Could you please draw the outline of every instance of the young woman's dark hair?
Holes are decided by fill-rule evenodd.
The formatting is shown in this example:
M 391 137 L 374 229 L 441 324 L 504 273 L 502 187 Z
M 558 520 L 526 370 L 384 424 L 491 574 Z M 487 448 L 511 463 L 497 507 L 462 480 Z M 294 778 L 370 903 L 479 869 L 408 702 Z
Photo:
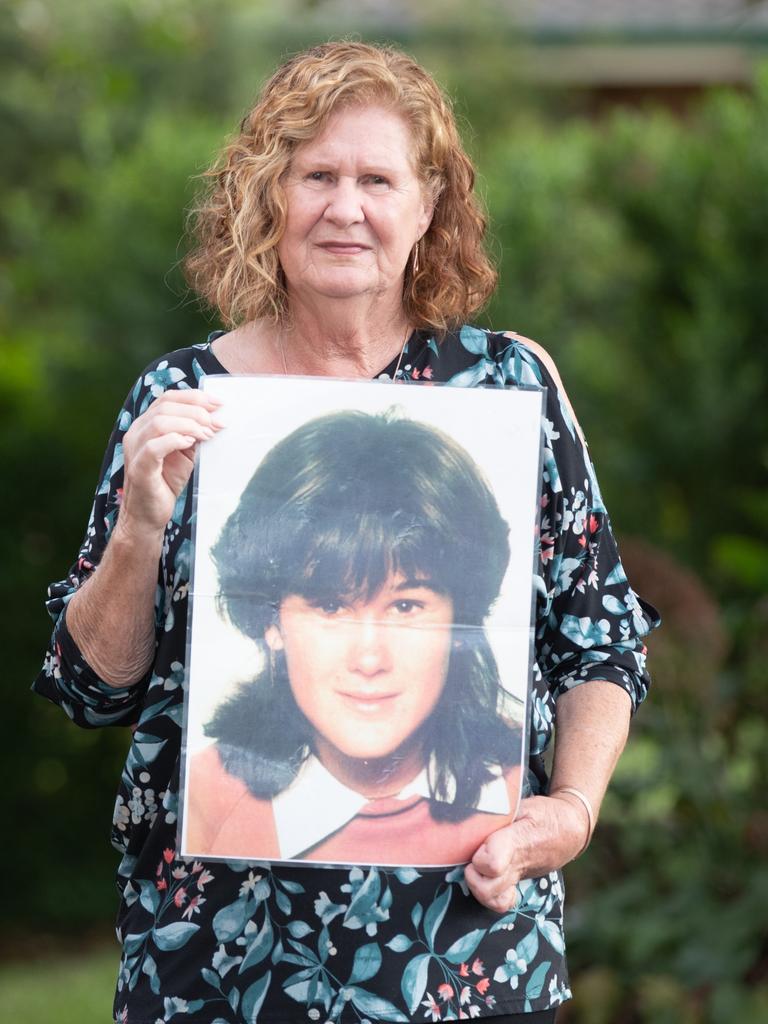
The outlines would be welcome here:
M 315 602 L 330 600 L 369 600 L 393 574 L 427 581 L 431 588 L 452 598 L 455 624 L 447 678 L 440 700 L 423 728 L 425 763 L 429 763 L 434 816 L 455 821 L 473 812 L 483 785 L 493 778 L 492 767 L 518 763 L 519 734 L 499 714 L 501 689 L 496 662 L 482 624 L 498 594 L 509 560 L 508 527 L 477 464 L 454 440 L 430 425 L 403 418 L 393 409 L 378 415 L 348 411 L 330 414 L 306 423 L 276 444 L 259 465 L 211 550 L 220 581 L 219 606 L 239 630 L 260 645 L 269 666 L 218 709 L 204 731 L 217 739 L 223 765 L 258 797 L 271 798 L 292 782 L 312 742 L 312 729 L 293 699 L 282 654 L 269 660 L 264 631 L 277 620 L 281 602 L 290 594 Z

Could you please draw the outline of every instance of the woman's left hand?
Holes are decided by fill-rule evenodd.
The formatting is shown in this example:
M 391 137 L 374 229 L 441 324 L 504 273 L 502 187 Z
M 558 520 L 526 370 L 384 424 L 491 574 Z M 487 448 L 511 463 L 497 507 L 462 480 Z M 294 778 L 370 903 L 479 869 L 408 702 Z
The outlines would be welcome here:
M 581 852 L 587 839 L 589 826 L 584 809 L 566 797 L 553 796 L 549 797 L 537 796 L 521 801 L 519 814 L 513 822 L 491 834 L 477 851 L 465 870 L 465 877 L 471 892 L 482 905 L 497 912 L 506 912 L 513 908 L 517 900 L 517 884 L 520 880 L 545 875 L 572 860 Z

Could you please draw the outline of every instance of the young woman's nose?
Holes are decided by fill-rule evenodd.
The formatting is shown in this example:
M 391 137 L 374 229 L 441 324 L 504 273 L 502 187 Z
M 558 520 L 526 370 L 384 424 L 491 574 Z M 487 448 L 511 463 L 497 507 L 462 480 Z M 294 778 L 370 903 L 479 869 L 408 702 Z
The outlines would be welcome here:
M 379 621 L 373 617 L 359 617 L 348 624 L 348 670 L 364 676 L 371 677 L 390 670 L 392 666 L 392 651 L 391 646 L 394 640 L 392 627 L 388 623 Z
M 366 218 L 362 206 L 362 195 L 356 180 L 347 176 L 340 176 L 337 180 L 328 197 L 328 202 L 324 214 L 325 219 L 341 227 L 345 227 L 351 224 L 361 222 Z

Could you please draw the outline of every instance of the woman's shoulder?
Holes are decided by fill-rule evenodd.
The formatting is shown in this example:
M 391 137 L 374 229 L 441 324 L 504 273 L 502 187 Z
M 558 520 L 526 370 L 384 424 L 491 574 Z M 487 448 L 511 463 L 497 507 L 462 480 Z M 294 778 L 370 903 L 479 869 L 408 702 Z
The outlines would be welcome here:
M 225 369 L 219 362 L 214 354 L 211 343 L 215 335 L 215 331 L 206 341 L 171 350 L 155 358 L 142 369 L 140 377 L 143 384 L 149 387 L 165 386 L 196 387 L 203 376 L 226 373 Z
M 564 388 L 556 365 L 552 357 L 542 344 L 515 331 L 483 329 L 488 339 L 490 354 L 499 359 L 513 350 L 529 366 L 533 367 L 538 371 L 537 376 L 543 385 L 554 384 L 559 390 Z M 462 334 L 469 329 L 462 327 Z
M 497 332 L 497 336 L 512 342 L 519 351 L 527 353 L 538 365 L 544 371 L 542 383 L 553 385 L 559 397 L 560 401 L 564 404 L 570 415 L 571 420 L 583 443 L 584 439 L 582 431 L 562 380 L 561 376 L 553 358 L 543 345 L 514 331 Z
M 514 331 L 505 330 L 489 332 L 493 337 L 513 342 L 517 349 L 528 353 L 545 369 L 558 386 L 563 386 L 554 361 L 543 345 Z
M 515 331 L 498 330 L 472 325 L 463 325 L 445 337 L 437 352 L 435 377 L 457 386 L 509 386 L 546 388 L 548 393 L 548 408 L 556 407 L 563 415 L 583 443 L 583 437 L 555 362 L 543 345 Z
M 196 389 L 205 376 L 216 374 L 227 374 L 226 370 L 214 356 L 210 336 L 207 341 L 179 348 L 165 353 L 155 358 L 145 366 L 136 377 L 126 398 L 121 415 L 121 423 L 126 427 L 133 416 L 143 413 L 152 402 L 166 391 Z
M 546 383 L 545 377 L 551 377 L 559 386 L 561 382 L 553 359 L 541 344 L 514 331 L 496 329 L 469 324 L 464 324 L 448 332 L 441 342 L 441 347 L 455 348 L 466 356 L 476 356 L 497 361 L 508 361 L 510 354 L 515 353 L 529 366 L 545 373 L 535 372 L 541 383 Z

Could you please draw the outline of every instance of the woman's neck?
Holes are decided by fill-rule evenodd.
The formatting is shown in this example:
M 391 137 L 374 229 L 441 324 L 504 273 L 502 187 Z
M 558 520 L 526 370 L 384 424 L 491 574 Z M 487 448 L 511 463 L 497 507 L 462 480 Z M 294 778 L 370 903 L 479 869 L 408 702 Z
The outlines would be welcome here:
M 319 736 L 315 736 L 314 749 L 316 755 L 328 772 L 350 789 L 371 799 L 395 796 L 420 773 L 424 766 L 424 757 L 422 743 L 414 738 L 397 751 L 385 757 L 368 759 L 349 757 Z
M 399 356 L 411 331 L 411 327 L 400 304 L 393 309 L 352 307 L 348 300 L 327 300 L 320 305 L 294 303 L 284 325 L 275 325 L 262 321 L 245 324 L 213 342 L 214 353 L 227 370 L 233 373 L 268 373 L 297 375 L 372 378 Z

